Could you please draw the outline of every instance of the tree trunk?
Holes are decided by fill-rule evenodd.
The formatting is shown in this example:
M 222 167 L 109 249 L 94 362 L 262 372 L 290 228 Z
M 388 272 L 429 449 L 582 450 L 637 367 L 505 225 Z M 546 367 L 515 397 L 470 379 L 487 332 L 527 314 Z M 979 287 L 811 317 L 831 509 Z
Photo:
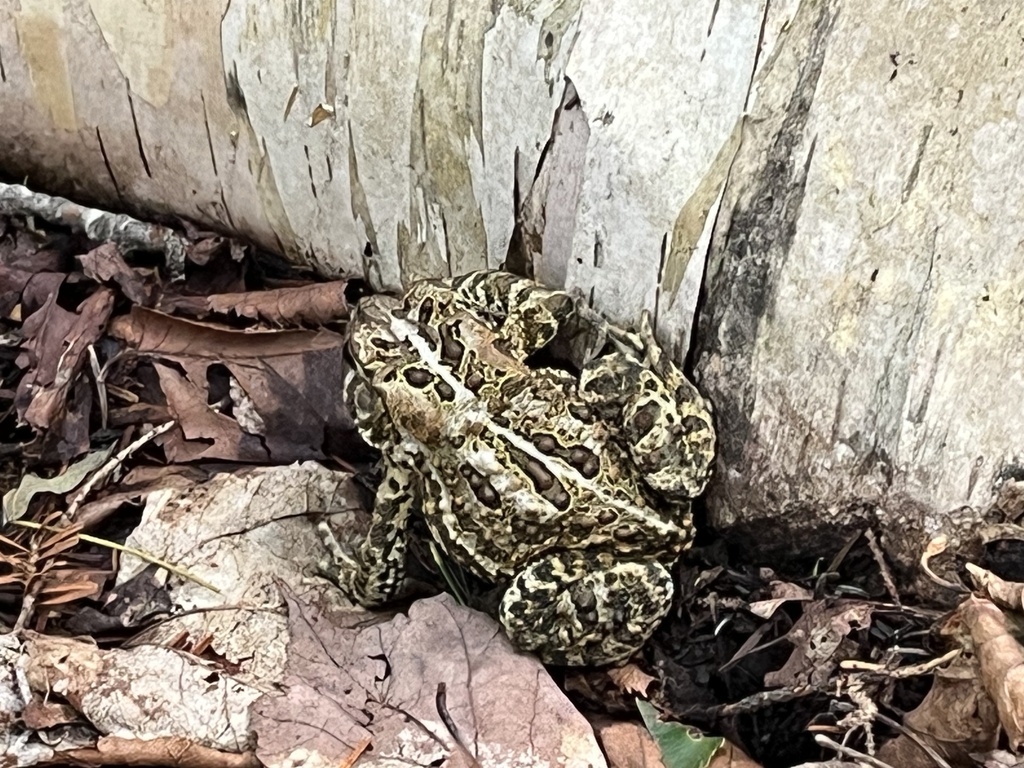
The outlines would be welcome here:
M 516 218 L 523 220 L 528 255 L 539 278 L 590 293 L 599 308 L 622 321 L 633 321 L 642 308 L 657 310 L 665 342 L 685 351 L 703 265 L 699 238 L 724 178 L 731 135 L 748 93 L 765 1 L 703 0 L 670 10 L 651 0 L 527 2 L 346 2 L 298 5 L 254 2 L 180 4 L 159 2 L 0 0 L 0 51 L 3 63 L 4 109 L 0 110 L 0 170 L 36 188 L 136 213 L 169 212 L 235 233 L 329 274 L 364 274 L 379 288 L 394 288 L 412 279 L 497 266 L 507 257 Z M 564 99 L 568 77 L 579 98 Z
M 964 545 L 1006 481 L 1024 478 L 1020 463 L 1024 392 L 1020 361 L 1024 345 L 1024 291 L 1018 244 L 1024 239 L 1020 180 L 1024 174 L 1020 55 L 1024 8 L 940 2 L 912 8 L 876 0 L 860 3 L 804 2 L 759 78 L 757 102 L 746 124 L 714 234 L 705 313 L 700 319 L 697 367 L 717 409 L 721 439 L 718 477 L 710 498 L 713 522 L 768 557 L 800 551 L 807 556 L 832 557 L 838 530 L 884 524 L 886 549 L 902 566 L 916 565 L 926 540 L 942 531 Z M 787 534 L 765 540 L 765 529 Z
M 395 288 L 411 279 L 510 263 L 549 284 L 580 290 L 614 321 L 631 322 L 642 308 L 654 310 L 662 343 L 684 358 L 707 252 L 709 269 L 695 355 L 696 375 L 717 406 L 722 452 L 709 501 L 713 522 L 764 553 L 832 554 L 840 530 L 881 522 L 888 551 L 904 566 L 916 562 L 923 539 L 943 529 L 963 539 L 1005 479 L 1024 476 L 1019 464 L 1024 379 L 1018 371 L 1024 317 L 1016 249 L 1022 238 L 1019 37 L 1024 11 L 941 1 L 912 9 L 878 1 L 703 0 L 669 7 L 649 0 L 476 3 L 227 3 L 0 0 L 0 172 L 38 188 L 141 215 L 170 212 L 247 238 L 331 274 L 364 274 L 377 288 Z

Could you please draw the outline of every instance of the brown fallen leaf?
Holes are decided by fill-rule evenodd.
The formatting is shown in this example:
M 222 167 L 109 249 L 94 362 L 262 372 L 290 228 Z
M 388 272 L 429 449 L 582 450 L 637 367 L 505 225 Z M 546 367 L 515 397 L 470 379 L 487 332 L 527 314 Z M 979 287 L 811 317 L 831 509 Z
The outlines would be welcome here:
M 595 733 L 607 758 L 609 768 L 664 768 L 660 749 L 646 728 L 639 722 L 613 720 L 605 716 L 597 716 L 590 719 Z
M 852 600 L 842 600 L 831 602 L 820 601 L 806 605 L 803 615 L 797 620 L 786 636 L 793 645 L 792 654 L 782 668 L 765 675 L 765 685 L 771 687 L 792 687 L 810 685 L 819 689 L 825 686 L 839 662 L 854 652 L 855 648 L 846 637 L 855 629 L 867 627 L 871 621 L 873 609 L 869 603 Z
M 178 425 L 167 439 L 163 447 L 170 461 L 181 462 L 214 458 L 253 462 L 267 462 L 272 457 L 258 434 L 248 434 L 235 419 L 210 407 L 207 403 L 208 397 L 203 365 L 190 365 L 193 379 L 170 366 L 155 364 L 155 368 L 170 412 Z
M 286 327 L 303 326 L 318 326 L 349 317 L 349 308 L 345 295 L 347 281 L 340 280 L 330 282 L 269 290 L 219 294 L 203 297 L 175 297 L 161 302 L 160 309 L 166 311 L 177 311 L 201 318 L 214 314 L 226 315 L 233 313 L 238 316 L 256 319 Z
M 18 665 L 24 672 L 32 699 L 48 699 L 56 689 L 79 712 L 80 720 L 104 735 L 131 734 L 139 741 L 128 740 L 124 746 L 145 750 L 146 744 L 162 738 L 176 738 L 181 746 L 195 745 L 219 751 L 242 752 L 251 747 L 248 708 L 261 695 L 260 691 L 202 661 L 165 647 L 144 645 L 130 649 L 99 649 L 95 643 L 26 631 Z M 140 761 L 138 765 L 167 765 L 167 757 L 151 756 L 156 762 Z
M 88 359 L 88 348 L 102 336 L 114 303 L 114 293 L 106 288 L 101 288 L 81 303 L 74 314 L 58 306 L 56 290 L 52 293 L 43 307 L 25 320 L 23 327 L 25 338 L 17 363 L 26 372 L 19 384 L 16 397 L 16 403 L 20 417 L 37 430 L 46 431 L 63 419 L 68 395 Z M 86 446 L 72 445 L 67 448 L 73 455 L 62 455 L 63 460 L 71 458 L 88 445 L 86 441 Z
M 1024 607 L 1024 583 L 1006 581 L 990 571 L 981 568 L 971 563 L 967 563 L 966 567 L 974 582 L 976 587 L 1001 608 L 1013 611 L 1021 611 Z
M 223 253 L 229 249 L 230 243 L 226 238 L 189 227 L 185 228 L 190 239 L 202 238 L 195 242 L 190 242 L 186 248 L 188 260 L 197 265 L 204 266 L 210 263 L 212 258 Z
M 529 755 L 529 764 L 601 766 L 605 763 L 588 722 L 570 704 L 535 658 L 517 654 L 492 618 L 456 604 L 448 594 L 415 602 L 407 612 L 382 623 L 361 613 L 339 614 L 332 621 L 313 606 L 304 605 L 284 586 L 290 632 L 284 695 L 266 695 L 254 704 L 252 726 L 259 746 L 257 754 L 266 765 L 275 764 L 301 746 L 314 762 L 338 763 L 369 736 L 373 736 L 373 754 L 378 761 L 390 757 L 408 764 L 454 764 L 503 765 Z M 446 686 L 442 712 L 438 696 L 438 684 Z
M 761 768 L 761 764 L 749 756 L 741 749 L 730 741 L 726 740 L 715 754 L 707 768 Z
M 46 701 L 33 699 L 27 703 L 21 714 L 21 719 L 25 727 L 34 730 L 40 730 L 62 725 L 70 725 L 76 723 L 80 718 L 77 712 L 69 705 L 53 701 Z
M 141 272 L 130 267 L 125 261 L 118 246 L 114 243 L 108 242 L 78 257 L 84 273 L 90 278 L 100 283 L 114 283 L 119 286 L 126 297 L 135 304 L 147 306 L 151 303 L 155 288 L 152 284 L 148 285 Z
M 999 723 L 996 708 L 982 686 L 975 657 L 961 656 L 952 661 L 948 667 L 935 670 L 932 686 L 922 702 L 903 717 L 903 724 L 916 737 L 903 733 L 883 744 L 877 756 L 883 763 L 904 768 L 933 768 L 937 764 L 922 747 L 920 741 L 953 765 L 970 765 L 969 754 L 992 749 L 998 741 Z
M 789 582 L 775 581 L 770 584 L 772 597 L 768 599 L 752 602 L 748 606 L 749 611 L 760 618 L 769 619 L 781 605 L 791 601 L 808 602 L 813 598 L 812 592 L 801 586 Z
M 28 306 L 23 307 L 22 317 L 26 317 L 39 308 L 41 302 L 32 298 L 41 296 L 43 300 L 63 282 L 71 263 L 54 244 L 25 231 L 17 231 L 0 241 L 0 317 L 10 317 L 19 303 L 24 303 L 23 294 L 27 292 L 29 296 Z M 28 288 L 30 284 L 34 284 L 32 290 Z
M 1005 615 L 993 602 L 971 596 L 960 607 L 957 612 L 970 634 L 980 666 L 982 684 L 996 705 L 1000 721 L 1007 734 L 1011 750 L 1019 750 L 1024 743 L 1024 650 L 1012 633 Z
M 100 738 L 94 748 L 82 748 L 69 750 L 58 753 L 61 760 L 56 761 L 78 766 L 113 766 L 118 765 L 178 768 L 260 768 L 261 765 L 252 752 L 234 753 L 217 750 L 202 746 L 182 737 L 159 737 L 152 739 L 134 739 L 109 736 Z
M 325 457 L 325 441 L 345 442 L 339 435 L 351 434 L 351 424 L 342 397 L 344 337 L 328 331 L 241 332 L 188 320 L 136 307 L 111 323 L 110 334 L 153 361 L 168 408 L 178 425 L 166 437 L 164 448 L 171 462 L 216 459 L 256 462 L 287 462 Z
M 608 675 L 617 686 L 625 693 L 647 697 L 649 687 L 658 680 L 646 673 L 635 664 L 630 663 L 620 667 L 608 670 Z

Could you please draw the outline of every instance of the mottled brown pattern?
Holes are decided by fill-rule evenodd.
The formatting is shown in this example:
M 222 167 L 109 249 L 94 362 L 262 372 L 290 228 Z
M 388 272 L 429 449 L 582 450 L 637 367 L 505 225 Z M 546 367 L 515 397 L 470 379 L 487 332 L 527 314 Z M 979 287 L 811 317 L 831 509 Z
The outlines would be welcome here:
M 646 317 L 638 334 L 602 325 L 609 344 L 577 377 L 559 369 L 529 366 L 526 360 L 549 343 L 578 306 L 571 296 L 505 273 L 485 271 L 450 281 L 417 282 L 401 300 L 378 296 L 363 300 L 354 314 L 350 342 L 354 374 L 346 389 L 362 433 L 382 450 L 384 475 L 370 534 L 352 557 L 342 553 L 337 578 L 344 589 L 365 604 L 376 605 L 396 596 L 404 576 L 405 523 L 417 511 L 447 555 L 486 580 L 509 584 L 499 613 L 514 642 L 556 663 L 601 663 L 623 658 L 644 643 L 670 606 L 673 585 L 665 568 L 689 543 L 692 531 L 688 500 L 701 491 L 710 473 L 715 441 L 709 405 L 658 348 Z

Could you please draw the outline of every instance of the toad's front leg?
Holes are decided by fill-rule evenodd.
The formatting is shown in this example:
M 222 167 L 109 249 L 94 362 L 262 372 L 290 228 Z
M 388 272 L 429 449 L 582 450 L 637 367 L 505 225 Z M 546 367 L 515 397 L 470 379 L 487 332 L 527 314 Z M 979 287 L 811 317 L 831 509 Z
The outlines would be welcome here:
M 499 618 L 511 640 L 520 649 L 534 652 L 546 663 L 565 665 L 605 664 L 623 660 L 640 648 L 651 636 L 670 609 L 674 584 L 666 567 L 657 561 L 618 561 L 608 554 L 558 553 L 534 561 L 516 576 L 504 595 L 499 610 Z
M 378 488 L 370 526 L 365 538 L 351 555 L 337 540 L 326 521 L 320 523 L 318 530 L 331 558 L 319 562 L 319 571 L 338 585 L 345 594 L 358 603 L 366 607 L 380 606 L 399 596 L 405 582 L 407 539 L 407 529 L 414 500 L 414 484 L 405 481 L 407 473 L 400 467 L 386 462 L 384 478 Z

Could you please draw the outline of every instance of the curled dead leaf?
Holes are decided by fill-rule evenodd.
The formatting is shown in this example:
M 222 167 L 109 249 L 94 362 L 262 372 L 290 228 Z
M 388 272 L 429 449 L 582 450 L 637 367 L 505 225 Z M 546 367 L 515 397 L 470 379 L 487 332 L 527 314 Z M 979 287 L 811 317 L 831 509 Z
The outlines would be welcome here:
M 933 768 L 937 763 L 924 749 L 929 748 L 954 765 L 967 765 L 971 753 L 992 749 L 999 739 L 999 723 L 996 708 L 982 686 L 976 659 L 959 655 L 945 668 L 935 670 L 932 686 L 920 704 L 904 716 L 903 724 L 912 734 L 904 733 L 882 745 L 878 757 L 887 764 L 907 768 Z
M 973 641 L 980 668 L 981 676 L 985 689 L 996 705 L 1000 721 L 1007 734 L 1012 749 L 1017 750 L 1024 744 L 1024 650 L 1012 634 L 1006 616 L 993 602 L 971 596 L 961 606 L 958 612 Z
M 339 280 L 330 282 L 262 291 L 217 294 L 205 297 L 179 297 L 162 302 L 161 309 L 167 311 L 177 310 L 201 318 L 211 314 L 225 315 L 232 313 L 240 317 L 256 319 L 286 327 L 307 325 L 316 326 L 347 318 L 349 314 L 349 307 L 345 295 L 347 281 Z
M 636 665 L 631 663 L 620 667 L 610 669 L 607 674 L 621 690 L 627 693 L 647 697 L 650 686 L 658 680 L 647 674 Z
M 106 243 L 78 257 L 85 275 L 100 283 L 115 283 L 129 300 L 138 305 L 149 305 L 152 299 L 154 286 L 148 286 L 142 272 L 129 266 L 123 258 L 120 247 L 113 243 Z
M 26 371 L 19 384 L 15 400 L 20 417 L 37 430 L 44 431 L 64 422 L 69 392 L 76 382 L 88 358 L 88 348 L 99 340 L 105 329 L 113 307 L 115 295 L 111 290 L 102 287 L 82 302 L 76 312 L 69 312 L 58 305 L 56 291 L 51 294 L 44 305 L 27 319 L 23 325 L 24 341 L 17 365 Z M 69 459 L 81 453 L 88 445 L 88 432 L 69 441 L 62 453 L 62 458 Z
M 1024 583 L 1006 581 L 990 571 L 969 563 L 966 567 L 974 582 L 976 587 L 1001 608 L 1014 611 L 1021 611 L 1024 607 Z

